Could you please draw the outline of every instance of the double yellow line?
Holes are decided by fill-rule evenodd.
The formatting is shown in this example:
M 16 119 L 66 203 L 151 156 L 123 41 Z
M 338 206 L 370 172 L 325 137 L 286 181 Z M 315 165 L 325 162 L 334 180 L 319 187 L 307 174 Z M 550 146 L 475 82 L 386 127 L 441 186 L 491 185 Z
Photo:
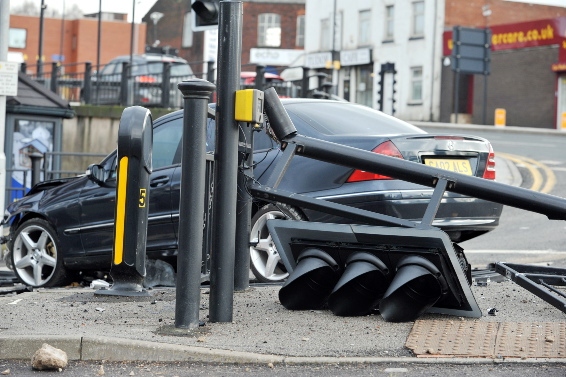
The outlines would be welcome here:
M 543 163 L 527 157 L 498 152 L 497 155 L 527 169 L 532 176 L 533 182 L 529 189 L 544 193 L 550 193 L 556 183 L 556 177 L 551 169 Z M 543 173 L 546 178 L 545 180 L 543 177 Z

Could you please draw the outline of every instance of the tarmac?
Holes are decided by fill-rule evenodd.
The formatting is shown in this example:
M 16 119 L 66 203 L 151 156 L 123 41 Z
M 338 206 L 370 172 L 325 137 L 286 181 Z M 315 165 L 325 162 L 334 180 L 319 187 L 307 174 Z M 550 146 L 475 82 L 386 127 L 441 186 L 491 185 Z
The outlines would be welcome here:
M 394 323 L 384 321 L 378 313 L 359 317 L 339 317 L 326 310 L 289 311 L 281 305 L 278 298 L 279 285 L 252 285 L 248 290 L 233 293 L 232 323 L 213 323 L 208 320 L 210 287 L 201 287 L 201 307 L 199 317 L 204 325 L 194 329 L 175 328 L 176 293 L 174 288 L 153 288 L 150 297 L 134 297 L 95 295 L 95 289 L 88 287 L 74 287 L 26 290 L 22 286 L 20 292 L 5 293 L 7 288 L 0 288 L 0 359 L 29 359 L 44 342 L 64 350 L 70 360 L 145 361 L 197 361 L 202 362 L 294 364 L 415 362 L 422 363 L 566 363 L 566 334 L 562 332 L 551 338 L 528 339 L 537 346 L 544 347 L 552 343 L 558 350 L 558 357 L 533 357 L 526 355 L 493 353 L 487 356 L 483 354 L 449 355 L 432 352 L 417 354 L 406 346 L 416 322 Z M 424 313 L 419 319 L 420 326 L 459 323 L 472 326 L 493 324 L 504 330 L 507 324 L 525 324 L 535 327 L 554 326 L 565 327 L 566 314 L 509 280 L 492 276 L 491 280 L 474 282 L 471 288 L 482 314 L 482 318 L 468 318 Z M 521 183 L 520 175 L 512 163 L 500 159 L 497 163 L 499 181 L 516 185 Z

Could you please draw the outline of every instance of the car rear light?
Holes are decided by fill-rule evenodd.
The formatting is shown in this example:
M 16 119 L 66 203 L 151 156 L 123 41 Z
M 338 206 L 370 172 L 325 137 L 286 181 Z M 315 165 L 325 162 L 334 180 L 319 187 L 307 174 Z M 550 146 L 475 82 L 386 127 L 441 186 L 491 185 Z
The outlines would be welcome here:
M 135 79 L 139 82 L 142 83 L 152 83 L 156 82 L 156 78 L 151 76 L 139 76 Z
M 495 180 L 496 176 L 495 165 L 495 158 L 494 151 L 490 143 L 489 145 L 489 152 L 486 165 L 483 176 L 484 179 Z
M 348 183 L 352 182 L 356 182 L 372 180 L 388 180 L 393 178 L 383 175 L 374 173 L 361 170 L 354 170 L 347 180 Z M 387 141 L 382 143 L 372 150 L 372 152 L 384 155 L 403 159 L 402 155 L 395 145 L 391 141 Z

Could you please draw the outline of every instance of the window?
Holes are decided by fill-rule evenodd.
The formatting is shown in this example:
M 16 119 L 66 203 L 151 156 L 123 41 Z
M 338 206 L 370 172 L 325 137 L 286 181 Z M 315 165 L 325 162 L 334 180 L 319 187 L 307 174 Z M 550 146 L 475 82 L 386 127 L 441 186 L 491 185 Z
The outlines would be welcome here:
M 412 3 L 412 32 L 411 30 L 412 37 L 422 37 L 424 34 L 424 1 L 416 1 Z
M 296 46 L 299 47 L 304 47 L 305 29 L 305 17 L 306 16 L 302 15 L 297 17 L 296 38 Z
M 182 36 L 182 46 L 183 48 L 187 48 L 192 47 L 193 43 L 193 39 L 192 20 L 191 14 L 192 13 L 189 12 L 185 13 L 184 20 Z
M 370 35 L 371 31 L 370 16 L 371 15 L 370 10 L 359 11 L 359 38 L 358 45 L 370 45 Z
M 412 67 L 411 70 L 411 93 L 410 102 L 414 103 L 421 102 L 423 98 L 422 87 L 422 67 Z
M 331 22 L 329 18 L 325 19 L 321 19 L 321 36 L 320 47 L 321 51 L 327 50 L 331 50 L 332 46 L 331 45 Z
M 385 9 L 385 23 L 384 40 L 388 40 L 389 41 L 394 39 L 394 5 L 388 5 Z
M 177 153 L 182 136 L 183 125 L 182 118 L 164 124 L 154 129 L 152 153 L 152 161 L 153 169 L 159 169 L 163 167 L 170 166 L 181 161 L 175 161 L 175 157 Z
M 281 36 L 280 17 L 278 14 L 270 13 L 259 14 L 258 31 L 258 46 L 263 47 L 280 47 L 281 43 Z
M 9 30 L 9 34 L 8 47 L 11 48 L 17 48 L 22 49 L 26 48 L 26 45 L 27 29 L 11 28 Z
M 357 67 L 356 78 L 357 76 L 356 87 L 356 103 L 371 107 L 372 106 L 373 90 L 373 65 L 365 65 L 363 66 Z

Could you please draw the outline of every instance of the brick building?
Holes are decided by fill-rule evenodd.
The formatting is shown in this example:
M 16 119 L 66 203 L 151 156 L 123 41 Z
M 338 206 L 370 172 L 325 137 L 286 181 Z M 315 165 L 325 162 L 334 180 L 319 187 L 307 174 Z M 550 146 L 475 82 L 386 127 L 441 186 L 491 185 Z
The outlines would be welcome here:
M 487 81 L 486 124 L 493 124 L 495 108 L 505 108 L 507 112 L 507 125 L 549 128 L 557 128 L 566 110 L 566 8 L 529 4 L 501 0 L 338 0 L 306 0 L 306 22 L 305 63 L 312 69 L 332 75 L 336 94 L 352 101 L 376 108 L 405 120 L 449 122 L 454 116 L 454 74 L 451 68 L 451 51 L 446 49 L 453 26 L 484 29 L 487 25 L 493 32 L 497 43 L 491 54 L 491 72 Z M 458 105 L 458 122 L 483 123 L 484 75 L 461 75 Z M 530 35 L 529 43 L 504 43 L 507 36 L 518 36 L 521 32 Z
M 43 61 L 47 66 L 48 71 L 50 62 L 60 61 L 59 56 L 63 56 L 63 63 L 69 71 L 73 69 L 72 63 L 83 63 L 89 61 L 95 65 L 97 61 L 98 29 L 98 20 L 94 18 L 84 18 L 72 20 L 67 20 L 51 18 L 44 18 L 43 45 Z M 39 30 L 40 18 L 35 16 L 10 15 L 9 53 L 27 64 L 30 72 L 35 72 L 39 49 Z M 118 55 L 130 54 L 131 36 L 131 23 L 121 20 L 102 20 L 101 25 L 101 49 L 100 64 L 105 64 Z M 134 53 L 144 53 L 146 35 L 146 24 L 135 24 L 134 33 Z
M 278 67 L 288 66 L 292 60 L 302 52 L 304 41 L 304 28 L 305 0 L 244 0 L 242 5 L 243 9 L 242 52 L 242 70 L 254 70 L 255 63 Z M 214 47 L 217 41 L 214 32 L 206 31 L 192 31 L 192 14 L 189 1 L 165 0 L 158 0 L 142 19 L 147 25 L 147 45 L 152 45 L 159 39 L 159 46 L 178 49 L 178 54 L 190 62 L 195 73 L 200 72 L 199 67 L 200 62 L 216 58 Z M 150 17 L 155 11 L 163 14 L 159 21 L 154 25 Z
M 523 3 L 491 0 L 483 2 L 446 1 L 445 31 L 443 37 L 443 58 L 451 58 L 451 39 L 453 26 L 461 26 L 481 28 L 489 27 L 492 35 L 491 72 L 485 81 L 483 75 L 461 75 L 458 106 L 466 121 L 477 124 L 482 124 L 485 116 L 486 124 L 494 124 L 495 109 L 504 109 L 506 114 L 506 124 L 514 126 L 566 129 L 566 8 L 535 5 Z M 442 68 L 442 94 L 440 114 L 440 121 L 449 121 L 454 110 L 455 94 L 454 84 L 455 74 L 448 65 Z M 484 4 L 490 7 L 485 17 L 481 11 Z M 484 111 L 484 97 L 487 93 L 486 106 Z

